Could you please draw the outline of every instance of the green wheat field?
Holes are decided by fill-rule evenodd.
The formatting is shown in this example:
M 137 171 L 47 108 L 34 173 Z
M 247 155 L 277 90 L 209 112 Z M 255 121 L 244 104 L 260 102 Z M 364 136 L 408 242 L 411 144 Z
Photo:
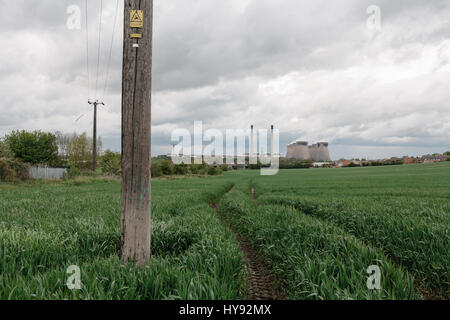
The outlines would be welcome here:
M 257 170 L 227 172 L 222 176 L 209 178 L 157 179 L 152 181 L 152 260 L 147 268 L 121 264 L 119 259 L 120 239 L 120 181 L 95 179 L 79 181 L 70 180 L 54 183 L 0 184 L 0 299 L 245 299 L 248 293 L 245 267 L 239 245 L 228 224 L 250 242 L 283 287 L 287 299 L 448 299 L 450 295 L 449 263 L 450 195 L 450 163 L 420 165 L 335 169 L 281 170 L 277 176 L 260 176 Z M 81 272 L 82 290 L 69 290 L 66 284 L 69 265 L 79 265 Z M 367 289 L 367 267 L 377 264 L 381 271 L 381 290 Z M 214 203 L 220 203 L 217 212 L 210 205 Z M 255 199 L 250 195 L 254 187 Z

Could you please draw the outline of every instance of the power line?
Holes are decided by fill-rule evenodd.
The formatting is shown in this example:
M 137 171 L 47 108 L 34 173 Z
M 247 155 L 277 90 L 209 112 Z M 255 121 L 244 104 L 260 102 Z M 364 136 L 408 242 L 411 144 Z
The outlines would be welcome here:
M 95 94 L 97 97 L 98 87 L 99 70 L 100 62 L 100 58 L 101 40 L 101 35 L 102 27 L 101 29 L 102 23 L 103 4 L 103 0 L 101 0 L 100 3 L 100 12 L 99 27 L 98 46 L 97 65 L 96 85 L 95 88 Z
M 116 26 L 117 16 L 118 14 L 119 0 L 116 0 L 116 6 L 114 18 L 110 47 L 108 59 L 106 76 L 105 81 L 104 90 L 103 88 L 102 101 L 103 99 L 105 94 L 108 86 L 109 75 L 112 52 L 114 41 Z
M 100 107 L 106 111 L 106 112 L 111 113 L 113 112 L 111 110 L 108 106 L 104 105 L 100 105 Z
M 88 90 L 88 100 L 90 96 L 90 79 L 89 60 L 89 29 L 88 10 L 88 0 L 86 0 L 85 3 L 86 24 L 86 60 L 87 70 Z
M 84 115 L 85 117 L 85 113 L 81 115 L 73 122 L 76 123 L 77 123 Z

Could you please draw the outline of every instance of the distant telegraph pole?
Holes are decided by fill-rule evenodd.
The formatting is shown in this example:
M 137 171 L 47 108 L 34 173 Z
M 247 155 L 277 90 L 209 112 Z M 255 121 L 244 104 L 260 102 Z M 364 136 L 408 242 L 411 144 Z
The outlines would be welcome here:
M 139 265 L 149 264 L 150 254 L 151 228 L 151 140 L 151 91 L 153 0 L 124 0 L 124 39 L 122 93 L 122 203 L 121 226 L 122 230 L 121 243 L 121 257 L 124 262 L 134 261 Z
M 96 102 L 91 102 L 89 99 L 88 103 L 94 105 L 94 111 L 93 130 L 93 157 L 92 168 L 93 172 L 96 172 L 96 164 L 97 158 L 96 160 L 97 154 L 97 106 L 100 105 L 104 105 L 104 103 L 102 102 L 98 102 L 98 100 L 94 101 Z

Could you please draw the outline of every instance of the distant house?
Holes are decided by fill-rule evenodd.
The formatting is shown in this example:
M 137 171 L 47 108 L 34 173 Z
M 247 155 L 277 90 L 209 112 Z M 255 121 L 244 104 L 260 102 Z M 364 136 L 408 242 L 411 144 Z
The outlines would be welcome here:
M 407 156 L 403 158 L 403 164 L 407 165 L 410 164 L 415 164 L 420 162 L 418 158 L 413 157 L 409 157 Z
M 394 165 L 407 165 L 412 164 L 433 163 L 449 161 L 450 155 L 445 155 L 436 153 L 434 154 L 429 154 L 418 157 L 402 156 L 404 157 L 394 157 L 383 159 L 374 160 L 370 160 L 362 159 L 364 160 L 357 159 L 353 159 L 349 160 L 343 159 L 338 160 L 335 164 L 335 167 L 341 168 L 351 166 L 371 166 Z
M 350 165 L 352 161 L 343 159 L 344 160 L 340 160 L 337 162 L 337 166 L 340 167 L 346 167 Z
M 421 162 L 424 163 L 434 163 L 446 161 L 446 157 L 444 155 L 440 154 L 435 154 L 431 155 L 426 155 L 421 158 Z
M 327 167 L 333 164 L 330 162 L 313 162 L 312 166 L 318 168 L 326 166 Z

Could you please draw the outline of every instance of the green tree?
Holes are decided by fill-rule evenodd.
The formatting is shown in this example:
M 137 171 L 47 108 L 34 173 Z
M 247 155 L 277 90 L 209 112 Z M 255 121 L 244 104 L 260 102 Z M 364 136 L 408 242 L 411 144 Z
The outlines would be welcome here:
M 2 139 L 0 139 L 0 158 L 12 158 L 13 156 L 13 154 L 9 147 L 8 143 Z
M 160 164 L 162 172 L 165 175 L 172 175 L 174 173 L 174 169 L 173 165 L 170 161 L 164 160 L 165 161 L 161 161 Z
M 23 130 L 21 131 L 14 131 L 10 134 L 6 136 L 6 141 L 14 156 L 24 162 L 34 164 L 42 164 L 51 165 L 58 160 L 58 148 L 56 142 L 56 138 L 55 134 L 39 131 L 28 132 Z
M 192 164 L 188 167 L 190 167 L 190 170 L 191 174 L 195 174 L 194 175 L 198 174 L 199 170 L 200 170 L 199 165 L 195 164 Z
M 175 165 L 174 168 L 174 173 L 177 175 L 185 175 L 187 174 L 188 168 L 186 164 L 182 163 L 178 165 Z
M 92 168 L 92 138 L 88 138 L 87 134 L 85 133 L 78 135 L 74 133 L 71 138 L 67 146 L 67 155 L 68 163 L 70 168 L 75 168 L 81 170 L 86 170 Z M 97 141 L 97 159 L 101 158 L 100 157 L 102 142 L 100 138 Z
M 14 170 L 10 167 L 8 160 L 4 158 L 0 158 L 0 181 L 12 182 L 15 178 L 15 174 Z
M 63 134 L 62 132 L 58 131 L 55 134 L 56 138 L 56 142 L 58 147 L 58 151 L 61 158 L 65 159 L 67 158 L 68 150 L 68 145 L 70 141 L 71 137 L 71 135 L 69 134 Z
M 450 156 L 450 151 L 447 151 L 443 153 L 445 154 L 443 155 Z
M 154 177 L 159 177 L 163 175 L 163 174 L 160 162 L 152 161 L 151 176 Z
M 29 171 L 30 165 L 22 162 L 20 160 L 12 158 L 0 158 L 0 181 L 5 181 L 10 182 L 14 181 L 18 179 L 25 181 L 29 179 Z
M 104 154 L 101 158 L 101 164 L 102 170 L 104 173 L 116 175 L 121 175 L 121 153 L 115 152 L 108 150 L 106 150 Z
M 222 170 L 219 168 L 213 167 L 215 166 L 209 166 L 207 170 L 207 174 L 212 176 L 214 175 L 218 175 L 222 173 Z

